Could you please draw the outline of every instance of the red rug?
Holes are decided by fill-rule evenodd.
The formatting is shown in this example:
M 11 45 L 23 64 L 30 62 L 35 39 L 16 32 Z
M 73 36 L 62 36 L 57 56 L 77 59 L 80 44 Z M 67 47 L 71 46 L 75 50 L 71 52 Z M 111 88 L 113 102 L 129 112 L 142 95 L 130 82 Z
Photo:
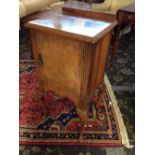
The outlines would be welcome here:
M 79 118 L 76 112 L 76 109 L 70 100 L 66 98 L 62 99 L 59 95 L 50 90 L 44 94 L 40 94 L 40 85 L 36 74 L 35 67 L 33 60 L 20 60 L 20 77 L 19 81 L 20 83 L 20 103 L 19 107 L 20 115 L 19 121 L 20 125 L 20 144 L 40 144 L 79 145 L 107 146 L 118 146 L 122 145 L 122 141 L 119 128 L 114 110 L 110 96 L 108 91 L 106 88 L 104 95 L 104 102 L 99 104 L 101 105 L 96 109 L 95 102 L 98 96 L 97 90 L 93 97 L 89 107 L 89 118 L 87 123 L 85 127 L 85 131 L 83 140 L 79 141 Z M 49 111 L 49 115 L 45 117 L 44 108 L 42 102 L 44 99 L 48 103 Z

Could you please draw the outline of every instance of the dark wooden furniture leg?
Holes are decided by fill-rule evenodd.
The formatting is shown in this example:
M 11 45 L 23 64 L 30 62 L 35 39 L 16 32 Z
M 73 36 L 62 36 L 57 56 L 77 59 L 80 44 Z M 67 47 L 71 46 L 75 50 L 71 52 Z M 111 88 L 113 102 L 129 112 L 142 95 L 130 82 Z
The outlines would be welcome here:
M 113 63 L 114 59 L 116 55 L 116 50 L 118 47 L 119 43 L 119 39 L 121 28 L 121 26 L 117 26 L 116 31 L 115 37 L 114 38 L 114 42 L 112 48 L 111 54 L 109 67 L 111 67 Z
M 114 41 L 113 43 L 112 50 L 111 54 L 110 63 L 108 67 L 111 67 L 113 62 L 114 62 L 114 59 L 116 54 L 116 50 L 119 44 L 120 32 L 123 24 L 131 24 L 133 27 L 135 23 L 135 6 L 133 5 L 129 5 L 129 6 L 122 8 L 119 10 L 118 11 L 116 16 L 118 23 L 117 30 L 116 28 L 116 33 L 114 37 Z
M 123 17 L 123 14 L 122 14 L 118 12 L 117 14 L 118 26 L 116 28 L 116 33 L 114 35 L 114 40 L 111 53 L 110 62 L 109 67 L 111 67 L 113 63 L 114 59 L 116 55 L 116 49 L 118 48 L 119 42 L 119 38 L 121 30 Z

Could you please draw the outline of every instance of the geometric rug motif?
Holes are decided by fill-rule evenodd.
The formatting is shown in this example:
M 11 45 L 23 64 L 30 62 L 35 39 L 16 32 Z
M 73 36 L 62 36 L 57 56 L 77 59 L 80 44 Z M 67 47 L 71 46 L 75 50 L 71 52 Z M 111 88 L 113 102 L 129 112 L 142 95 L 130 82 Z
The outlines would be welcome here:
M 42 144 L 48 145 L 52 144 L 57 145 L 75 145 L 110 146 L 118 146 L 122 145 L 122 140 L 118 123 L 110 95 L 108 91 L 106 83 L 105 84 L 105 90 L 102 102 L 96 107 L 95 101 L 97 100 L 98 96 L 98 89 L 94 94 L 93 98 L 89 104 L 88 120 L 84 128 L 85 128 L 83 138 L 82 140 L 79 140 L 79 129 L 80 125 L 79 118 L 77 114 L 76 109 L 73 103 L 66 97 L 62 97 L 50 90 L 44 94 L 40 93 L 41 87 L 39 83 L 38 77 L 36 73 L 36 67 L 33 60 L 20 60 L 20 65 L 19 90 L 19 132 L 20 144 Z M 44 107 L 43 102 L 48 104 L 48 115 L 45 115 Z

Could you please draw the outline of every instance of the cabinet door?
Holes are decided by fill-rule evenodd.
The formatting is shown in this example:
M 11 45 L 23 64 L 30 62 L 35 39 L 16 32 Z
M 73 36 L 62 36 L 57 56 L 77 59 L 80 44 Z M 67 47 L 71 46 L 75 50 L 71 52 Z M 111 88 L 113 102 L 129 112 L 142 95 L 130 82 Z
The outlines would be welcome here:
M 76 96 L 80 96 L 81 78 L 82 73 L 81 66 L 83 65 L 82 58 L 83 44 L 79 41 L 68 39 L 54 35 L 37 31 L 35 34 L 36 45 L 38 54 L 40 75 L 42 81 L 44 85 L 48 86 L 48 89 L 52 89 L 57 92 L 61 94 L 63 92 L 67 92 L 72 94 Z

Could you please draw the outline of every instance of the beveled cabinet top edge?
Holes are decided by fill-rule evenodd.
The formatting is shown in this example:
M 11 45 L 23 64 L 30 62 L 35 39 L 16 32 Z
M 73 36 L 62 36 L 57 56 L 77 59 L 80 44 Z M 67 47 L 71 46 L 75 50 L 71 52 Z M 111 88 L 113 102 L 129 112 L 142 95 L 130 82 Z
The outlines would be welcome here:
M 30 29 L 37 30 L 54 34 L 59 35 L 73 39 L 75 39 L 92 43 L 95 43 L 106 34 L 106 32 L 110 31 L 117 23 L 116 21 L 112 22 L 110 22 L 98 20 L 87 18 L 60 14 L 61 15 L 54 15 L 49 18 L 43 19 L 38 19 L 32 20 L 25 24 L 24 23 L 24 27 L 26 27 Z

